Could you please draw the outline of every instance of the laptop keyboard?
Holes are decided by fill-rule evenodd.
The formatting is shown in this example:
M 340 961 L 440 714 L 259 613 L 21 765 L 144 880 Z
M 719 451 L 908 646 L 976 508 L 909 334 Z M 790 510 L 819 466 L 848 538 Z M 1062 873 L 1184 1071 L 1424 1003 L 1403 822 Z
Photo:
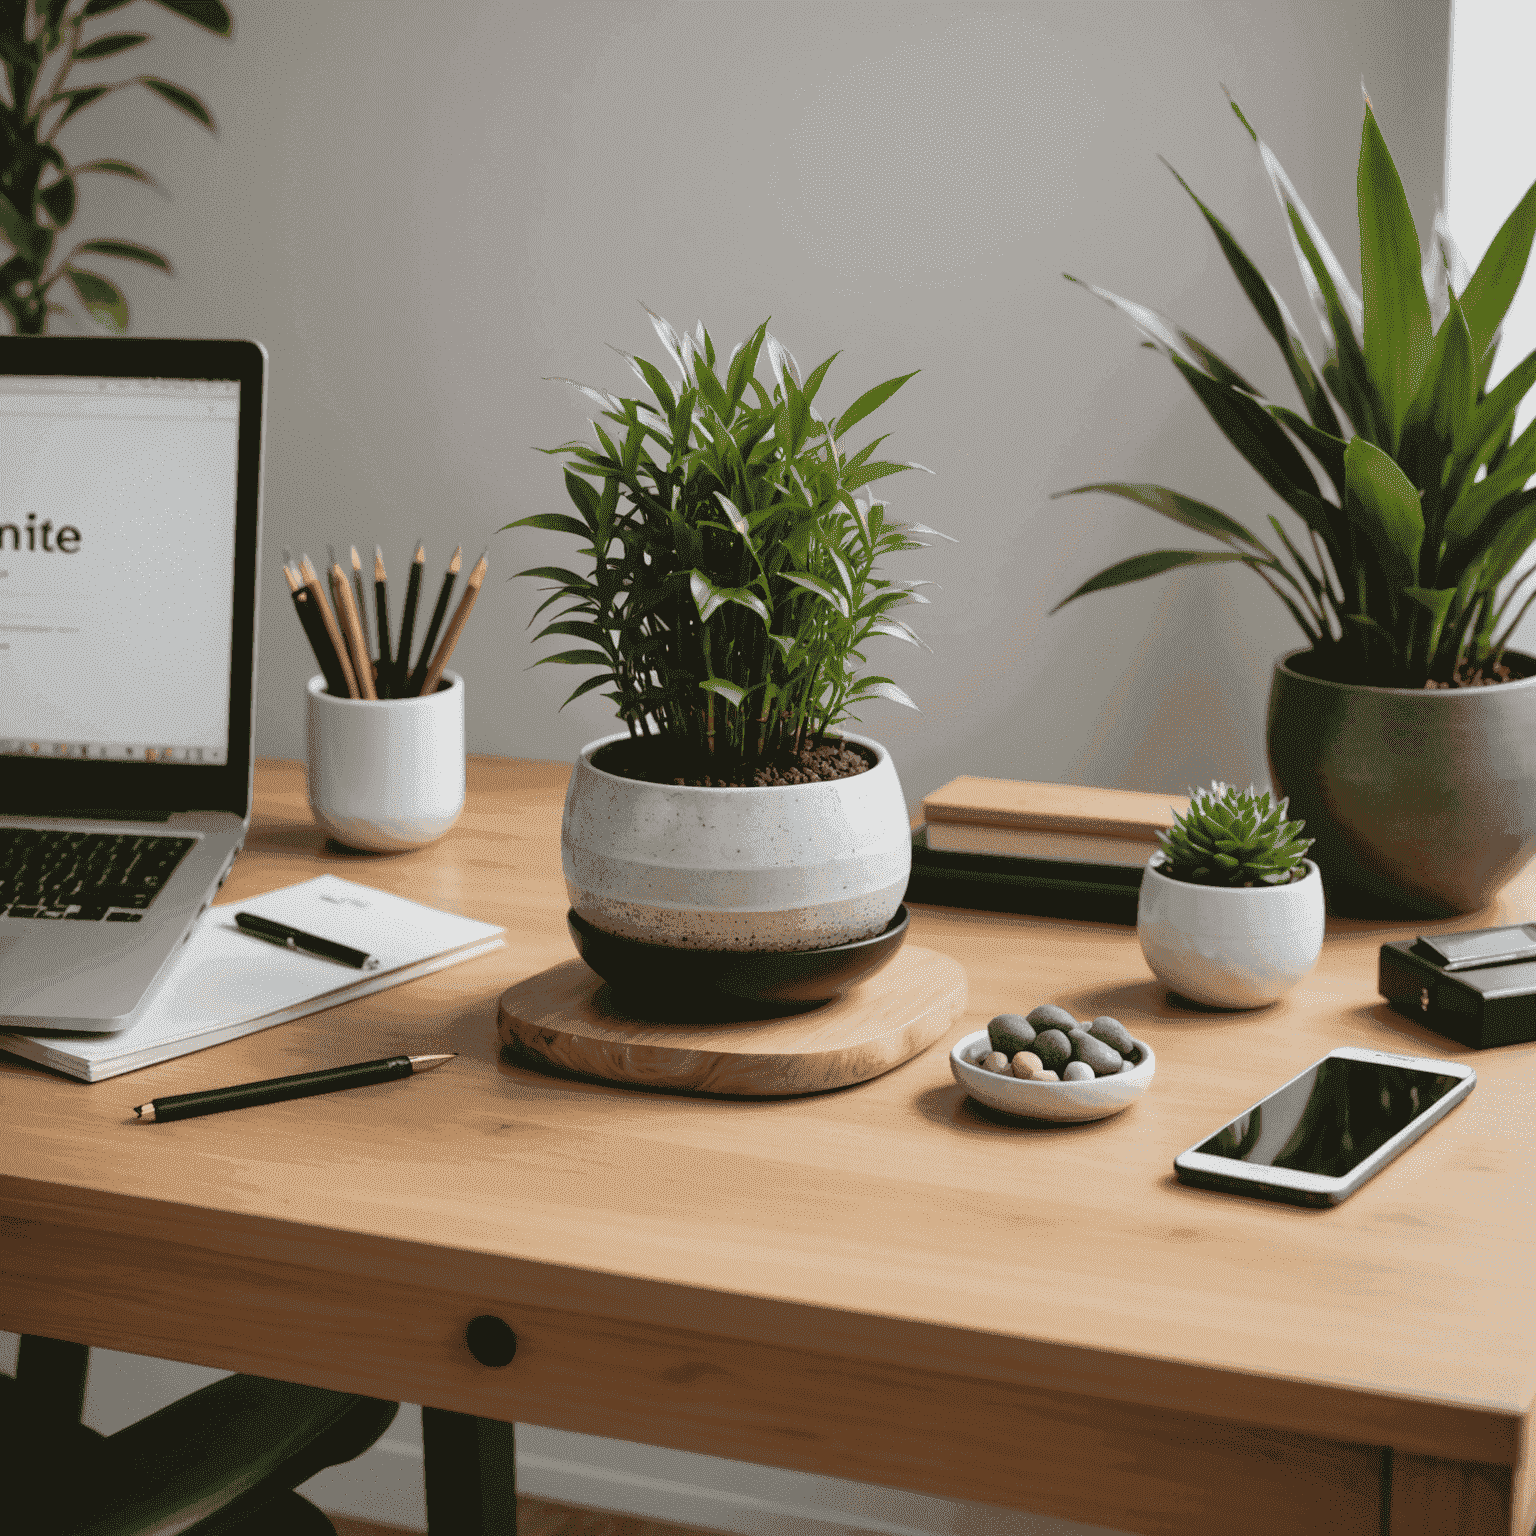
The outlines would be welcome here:
M 138 922 L 196 839 L 186 837 L 80 832 L 0 827 L 0 917 Z

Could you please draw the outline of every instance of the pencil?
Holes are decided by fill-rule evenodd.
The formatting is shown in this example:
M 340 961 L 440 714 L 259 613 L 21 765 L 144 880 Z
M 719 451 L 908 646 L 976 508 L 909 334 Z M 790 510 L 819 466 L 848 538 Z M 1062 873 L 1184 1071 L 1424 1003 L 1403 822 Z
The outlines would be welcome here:
M 346 694 L 346 683 L 336 655 L 314 604 L 313 595 L 303 581 L 302 577 L 285 558 L 283 569 L 301 623 L 325 679 L 328 691 L 334 695 Z
M 410 656 L 414 625 L 424 566 L 424 545 L 418 541 L 409 576 L 396 655 L 394 693 L 404 697 L 410 665 Z
M 376 700 L 377 696 L 372 677 L 372 663 L 350 588 L 339 563 L 333 563 L 331 570 L 331 581 L 333 596 L 343 632 L 350 648 L 361 697 L 370 700 Z
M 456 1052 L 427 1055 L 401 1056 L 205 1091 L 166 1096 L 135 1107 L 134 1114 L 144 1123 L 166 1122 L 370 1085 L 433 1070 L 454 1058 Z
M 430 625 L 415 667 L 404 690 L 406 696 L 418 696 L 421 692 L 433 651 L 462 562 L 462 546 L 456 548 L 447 570 Z
M 374 573 L 374 587 L 378 657 L 377 688 L 381 698 L 393 696 L 393 665 L 390 653 L 387 582 L 381 547 L 376 545 Z
M 421 695 L 429 695 L 435 691 L 447 662 L 459 639 L 487 571 L 487 558 L 483 553 L 470 574 L 463 594 L 426 674 L 420 690 Z
M 337 696 L 359 698 L 360 694 L 348 656 L 347 646 L 342 636 L 335 616 L 321 589 L 317 573 L 307 554 L 301 556 L 300 569 L 332 648 L 336 655 L 345 687 Z
M 350 551 L 352 570 L 352 577 L 360 626 L 364 639 L 365 651 L 371 656 L 375 653 L 369 629 L 369 608 L 365 597 L 361 562 L 355 544 Z

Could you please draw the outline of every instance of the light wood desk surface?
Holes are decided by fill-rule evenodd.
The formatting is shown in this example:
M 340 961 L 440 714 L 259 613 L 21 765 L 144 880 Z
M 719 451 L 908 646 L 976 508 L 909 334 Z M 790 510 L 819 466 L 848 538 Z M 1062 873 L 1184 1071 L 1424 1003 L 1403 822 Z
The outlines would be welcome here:
M 710 1101 L 561 1081 L 501 1061 L 494 1020 L 505 987 L 571 955 L 557 842 L 565 765 L 472 759 L 468 807 L 456 830 L 433 848 L 394 857 L 349 855 L 325 844 L 307 812 L 300 764 L 261 763 L 252 834 L 221 899 L 236 900 L 327 870 L 507 927 L 506 949 L 338 1009 L 91 1087 L 0 1058 L 0 1328 L 972 1499 L 1143 1532 L 1526 1533 L 1536 1515 L 1531 1438 L 1536 1388 L 1536 1044 L 1469 1053 L 1389 1012 L 1375 994 L 1376 947 L 1404 927 L 1333 923 L 1320 967 L 1285 1002 L 1249 1015 L 1171 1009 L 1127 928 L 920 907 L 911 937 L 961 959 L 970 976 L 970 1010 L 946 1040 L 881 1079 L 832 1094 L 788 1101 Z M 1173 1156 L 1340 1043 L 1475 1060 L 1479 1086 L 1439 1127 L 1341 1207 L 1318 1212 L 1189 1189 L 1173 1180 Z M 947 1045 L 994 1015 L 1050 999 L 1084 1017 L 1109 1012 L 1155 1046 L 1159 1072 L 1150 1094 L 1118 1119 L 1067 1129 L 1010 1123 L 968 1102 L 949 1075 Z M 156 1096 L 408 1051 L 460 1051 L 440 1072 L 383 1087 L 161 1126 L 134 1123 L 130 1106 Z M 520 1350 L 504 1370 L 477 1365 L 462 1341 L 468 1319 L 490 1311 L 513 1325 Z M 1450 926 L 1472 927 L 1536 914 L 1536 870 L 1516 881 L 1494 911 Z

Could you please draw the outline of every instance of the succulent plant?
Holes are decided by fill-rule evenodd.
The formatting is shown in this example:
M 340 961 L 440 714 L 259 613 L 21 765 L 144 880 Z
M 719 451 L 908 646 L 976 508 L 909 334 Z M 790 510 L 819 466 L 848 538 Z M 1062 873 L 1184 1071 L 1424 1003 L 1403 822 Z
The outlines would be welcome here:
M 1269 793 L 1241 792 L 1216 780 L 1209 788 L 1192 790 L 1189 811 L 1181 816 L 1176 813 L 1173 829 L 1159 834 L 1163 858 L 1162 873 L 1181 881 L 1228 887 L 1260 886 L 1287 883 L 1301 873 L 1303 858 L 1312 841 L 1301 837 L 1303 822 L 1285 820 L 1288 801 L 1273 802 Z
M 1171 360 L 1224 434 L 1298 520 L 1293 534 L 1273 515 L 1274 547 L 1222 511 L 1162 486 L 1130 483 L 1092 483 L 1061 494 L 1104 492 L 1131 500 L 1216 541 L 1222 549 L 1153 551 L 1119 562 L 1080 585 L 1065 601 L 1183 567 L 1236 561 L 1255 571 L 1284 603 L 1311 643 L 1308 671 L 1342 682 L 1418 687 L 1497 679 L 1511 631 L 1536 595 L 1509 611 L 1532 573 L 1517 573 L 1536 536 L 1536 424 L 1513 436 L 1517 408 L 1536 379 L 1535 351 L 1493 388 L 1487 387 L 1506 313 L 1524 272 L 1536 230 L 1536 184 L 1530 188 L 1496 235 L 1476 271 L 1471 273 L 1440 215 L 1421 266 L 1417 236 L 1403 187 L 1367 98 L 1356 181 L 1363 284 L 1358 295 L 1278 160 L 1233 102 L 1233 110 L 1255 144 L 1289 226 L 1293 249 L 1323 337 L 1323 359 L 1316 363 L 1283 301 L 1207 204 L 1174 172 L 1209 226 L 1238 282 L 1279 349 L 1307 415 L 1273 402 L 1201 341 L 1154 311 L 1084 283 L 1137 327 L 1147 345 Z
M 834 354 L 806 375 L 764 322 L 726 358 L 703 325 L 682 334 L 652 313 L 674 379 L 643 358 L 621 354 L 651 392 L 651 400 L 626 398 L 580 384 L 574 387 L 602 408 L 591 442 L 573 441 L 546 451 L 566 459 L 564 481 L 574 512 L 533 514 L 506 525 L 565 531 L 580 540 L 586 571 L 547 566 L 518 573 L 550 581 L 554 590 L 538 610 L 565 603 L 537 637 L 570 636 L 585 645 L 543 656 L 540 661 L 596 667 L 565 702 L 603 686 L 633 736 L 661 737 L 672 749 L 726 770 L 757 765 L 829 732 L 875 697 L 916 708 L 896 683 L 866 667 L 865 646 L 881 637 L 922 644 L 894 609 L 927 600 L 920 581 L 897 581 L 876 574 L 884 556 L 924 546 L 935 530 L 890 518 L 883 498 L 864 488 L 880 479 L 924 466 L 875 457 L 883 436 L 850 453 L 843 437 L 915 375 L 898 375 L 864 392 L 838 416 L 824 416 L 815 402 Z M 771 391 L 755 374 L 764 353 L 773 373 Z

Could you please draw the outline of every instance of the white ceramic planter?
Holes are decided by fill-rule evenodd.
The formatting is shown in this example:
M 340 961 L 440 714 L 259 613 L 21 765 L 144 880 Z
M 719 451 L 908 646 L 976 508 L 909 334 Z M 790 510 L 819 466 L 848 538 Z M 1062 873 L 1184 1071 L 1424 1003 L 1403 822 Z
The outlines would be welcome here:
M 1172 879 L 1160 870 L 1160 853 L 1147 865 L 1139 892 L 1137 928 L 1142 950 L 1153 972 L 1171 989 L 1194 1002 L 1229 1009 L 1255 1008 L 1275 1001 L 1314 967 L 1322 946 L 1325 918 L 1324 893 L 1317 865 L 1306 860 L 1307 875 L 1289 885 L 1231 889 L 1207 886 Z
M 465 800 L 465 686 L 458 674 L 444 672 L 445 685 L 429 696 L 375 701 L 333 697 L 320 676 L 308 682 L 307 785 L 311 810 L 322 827 L 345 846 L 375 852 L 401 851 L 426 845 L 445 833 L 458 818 Z
M 884 929 L 902 901 L 910 870 L 910 832 L 905 802 L 891 757 L 877 742 L 851 735 L 845 738 L 876 753 L 876 767 L 850 778 L 805 785 L 741 788 L 709 788 L 645 783 L 616 776 L 593 766 L 593 754 L 626 736 L 614 734 L 583 748 L 571 775 L 562 822 L 562 863 L 571 907 L 591 925 L 626 938 L 682 949 L 790 951 L 820 949 L 871 937 Z

